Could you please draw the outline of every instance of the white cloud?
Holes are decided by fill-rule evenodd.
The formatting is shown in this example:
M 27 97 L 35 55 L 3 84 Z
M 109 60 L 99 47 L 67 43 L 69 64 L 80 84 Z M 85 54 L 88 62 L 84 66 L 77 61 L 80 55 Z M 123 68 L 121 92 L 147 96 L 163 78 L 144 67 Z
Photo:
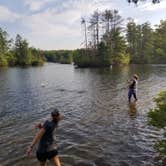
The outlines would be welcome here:
M 52 2 L 57 0 L 24 0 L 24 4 L 28 6 L 29 6 L 30 10 L 32 11 L 36 11 L 40 9 L 46 5 L 47 3 Z
M 46 49 L 73 48 L 80 47 L 80 43 L 81 43 L 83 39 L 83 35 L 81 33 L 80 19 L 83 15 L 83 17 L 88 18 L 92 14 L 94 10 L 98 9 L 100 11 L 107 9 L 119 9 L 120 13 L 125 20 L 129 17 L 133 17 L 136 22 L 141 23 L 149 20 L 153 21 L 151 17 L 153 13 L 148 15 L 146 10 L 152 11 L 152 6 L 156 13 L 158 9 L 163 9 L 165 5 L 161 1 L 161 5 L 158 4 L 154 5 L 150 3 L 142 3 L 138 6 L 130 5 L 126 2 L 122 2 L 122 0 L 90 0 L 92 1 L 86 0 L 24 0 L 24 5 L 29 6 L 30 11 L 23 16 L 21 20 L 24 28 L 25 27 L 27 39 L 36 47 Z
M 50 41 L 54 41 L 55 47 L 56 49 L 56 47 L 60 48 L 60 41 L 62 42 L 62 38 L 64 43 L 61 43 L 61 48 L 64 46 L 64 48 L 69 48 L 80 47 L 80 44 L 82 39 L 81 34 L 82 36 L 81 31 L 80 20 L 82 16 L 86 16 L 89 17 L 89 14 L 93 12 L 96 8 L 96 6 L 93 2 L 89 2 L 89 0 L 70 0 L 66 1 L 62 1 L 58 6 L 48 8 L 41 12 L 35 13 L 24 17 L 22 20 L 23 25 L 29 29 L 29 35 L 28 33 L 29 38 L 34 46 L 42 48 L 46 48 L 42 46 L 47 44 L 47 48 L 49 48 L 53 45 Z M 34 39 L 38 39 L 42 42 L 38 42 Z M 45 42 L 47 38 L 49 41 Z M 50 47 L 48 45 L 49 42 L 50 44 Z M 73 41 L 73 43 L 70 42 Z M 42 43 L 44 42 L 45 44 Z M 38 43 L 37 45 L 35 44 Z
M 68 38 L 76 38 L 80 37 L 80 24 L 75 22 L 80 19 L 81 15 L 78 11 L 74 11 L 70 10 L 61 13 L 57 13 L 57 11 L 53 9 L 47 9 L 46 11 L 28 16 L 24 16 L 26 17 L 22 20 L 23 25 L 29 29 L 30 31 L 29 35 L 32 40 L 37 39 L 42 42 L 37 42 L 38 43 L 36 46 L 36 42 L 31 43 L 33 44 L 37 47 L 44 48 L 46 49 L 46 47 L 51 49 L 51 46 L 53 49 L 53 44 L 54 42 L 55 48 L 62 48 L 64 44 L 65 46 L 63 47 L 68 48 L 72 48 L 75 46 L 71 46 L 71 40 Z M 62 43 L 62 39 L 65 41 L 60 45 L 60 40 Z M 73 43 L 73 44 L 77 44 L 79 47 L 79 40 L 77 43 Z M 48 41 L 47 42 L 44 40 L 48 39 Z M 42 43 L 44 42 L 45 44 Z
M 44 11 L 40 12 L 27 16 L 24 17 L 22 21 L 24 25 L 30 29 L 31 33 L 31 34 L 35 35 L 54 36 L 54 37 L 68 35 L 72 35 L 76 36 L 80 35 L 80 22 L 79 24 L 80 18 L 84 15 L 88 15 L 95 9 L 91 3 L 86 3 L 87 0 L 75 1 L 77 0 L 69 0 L 68 3 L 61 3 L 61 6 L 56 8 L 49 8 Z
M 21 17 L 18 15 L 18 14 L 11 11 L 7 8 L 4 6 L 0 6 L 0 21 L 7 22 L 13 22 L 17 19 Z
M 80 26 L 79 22 L 82 16 L 89 17 L 90 13 L 97 9 L 102 10 L 106 8 L 107 8 L 107 4 L 101 5 L 100 2 L 102 0 L 95 1 L 97 0 L 92 0 L 91 2 L 88 0 L 69 0 L 67 1 L 63 1 L 57 6 L 53 8 L 49 8 L 44 11 L 40 12 L 27 16 L 23 19 L 23 24 L 30 29 L 33 34 L 43 34 L 51 36 L 56 36 L 70 34 L 77 34 L 77 36 L 80 32 Z M 43 3 L 47 1 L 47 2 L 52 0 L 42 0 Z M 33 2 L 32 0 L 28 0 L 28 2 Z M 100 8 L 98 8 L 99 6 L 100 4 Z M 34 2 L 38 2 L 38 0 L 37 1 Z
M 38 13 L 30 16 L 26 16 L 23 20 L 23 24 L 30 29 L 32 34 L 39 35 L 43 35 L 48 37 L 53 36 L 57 36 L 69 34 L 73 31 L 74 27 L 72 28 L 70 28 L 70 27 L 72 23 L 75 19 L 79 18 L 79 16 L 75 15 L 75 13 L 71 11 L 66 12 L 68 13 L 63 13 L 59 14 L 55 12 L 52 8 L 52 10 L 49 9 L 41 13 Z
M 66 1 L 62 1 L 56 6 L 48 8 L 41 12 L 35 13 L 25 17 L 22 21 L 23 21 L 24 26 L 28 28 L 31 31 L 28 35 L 31 40 L 32 44 L 36 47 L 45 48 L 51 48 L 54 42 L 55 48 L 60 48 L 60 42 L 64 41 L 63 42 L 61 47 L 68 48 L 80 47 L 80 43 L 82 42 L 83 38 L 81 31 L 80 20 L 83 15 L 85 18 L 89 18 L 90 14 L 92 14 L 94 10 L 98 9 L 100 11 L 107 9 L 116 9 L 116 4 L 109 0 L 90 0 L 92 1 L 86 0 L 68 0 Z M 44 0 L 46 1 L 42 1 L 43 3 L 47 1 L 48 3 L 48 0 Z M 74 42 L 71 44 L 72 39 Z M 40 42 L 37 41 L 38 38 Z M 77 43 L 76 41 L 75 39 L 77 39 Z

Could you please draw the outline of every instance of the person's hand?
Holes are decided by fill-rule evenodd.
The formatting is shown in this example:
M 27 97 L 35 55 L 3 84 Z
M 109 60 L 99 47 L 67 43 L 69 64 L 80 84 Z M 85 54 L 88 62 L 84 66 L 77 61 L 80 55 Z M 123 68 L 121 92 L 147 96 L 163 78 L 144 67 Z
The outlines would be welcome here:
M 35 128 L 40 129 L 42 128 L 42 124 L 40 123 L 36 123 L 35 126 Z
M 32 154 L 32 146 L 30 146 L 28 147 L 26 152 L 27 156 L 31 156 Z

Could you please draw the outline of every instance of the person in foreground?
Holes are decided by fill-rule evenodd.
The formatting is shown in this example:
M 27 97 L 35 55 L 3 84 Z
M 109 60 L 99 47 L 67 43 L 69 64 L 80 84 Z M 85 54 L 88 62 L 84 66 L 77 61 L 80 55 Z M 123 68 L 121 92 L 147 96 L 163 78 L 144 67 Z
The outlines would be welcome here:
M 135 100 L 135 103 L 138 99 L 137 98 L 137 90 L 138 76 L 135 74 L 132 79 L 133 80 L 129 81 L 128 80 L 129 84 L 128 97 L 128 101 L 130 104 L 131 100 L 132 95 L 133 96 Z
M 39 130 L 33 140 L 31 144 L 28 148 L 27 150 L 27 154 L 29 157 L 32 153 L 33 148 L 36 143 L 39 142 L 39 143 L 36 154 L 38 161 L 39 159 L 40 165 L 41 166 L 46 166 L 46 161 L 48 160 L 52 161 L 53 165 L 56 166 L 61 166 L 60 160 L 59 160 L 57 147 L 56 143 L 55 134 L 56 129 L 58 126 L 59 121 L 62 119 L 60 114 L 58 110 L 56 109 L 54 109 L 51 113 L 51 120 L 47 120 L 43 125 L 40 123 L 36 124 L 36 126 L 35 127 L 39 129 Z

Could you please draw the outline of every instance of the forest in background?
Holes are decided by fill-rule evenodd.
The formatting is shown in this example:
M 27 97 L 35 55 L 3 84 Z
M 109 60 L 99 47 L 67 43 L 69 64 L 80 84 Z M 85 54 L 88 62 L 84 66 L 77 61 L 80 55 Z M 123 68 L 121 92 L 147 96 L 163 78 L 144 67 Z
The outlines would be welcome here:
M 81 22 L 84 39 L 84 48 L 78 50 L 74 52 L 74 60 L 75 64 L 81 67 L 86 67 L 118 65 L 123 65 L 131 63 L 138 64 L 166 64 L 166 20 L 161 20 L 159 25 L 155 25 L 153 28 L 148 21 L 142 24 L 136 24 L 132 18 L 128 19 L 127 25 L 124 24 L 124 21 L 117 10 L 106 10 L 103 12 L 95 11 L 88 19 L 82 18 Z
M 33 47 L 29 47 L 28 41 L 24 39 L 19 35 L 17 35 L 15 40 L 9 38 L 9 34 L 4 30 L 0 27 L 0 66 L 17 66 L 15 65 L 24 66 L 34 66 L 43 65 L 45 61 L 66 64 L 71 64 L 72 62 L 79 67 L 103 67 L 113 65 L 140 64 L 166 64 L 166 20 L 161 20 L 159 25 L 151 26 L 149 22 L 146 22 L 142 24 L 137 24 L 132 18 L 128 18 L 127 23 L 124 23 L 124 20 L 117 10 L 106 10 L 101 12 L 95 11 L 87 18 L 81 18 L 81 24 L 84 40 L 83 44 L 83 48 L 74 50 L 43 50 L 37 49 Z
M 43 50 L 39 52 L 42 53 L 40 54 L 46 58 L 44 59 L 48 62 L 58 63 L 65 64 L 71 64 L 73 60 L 73 52 L 75 51 L 69 50 L 45 50 L 45 51 Z
M 72 60 L 73 51 L 69 50 L 49 50 L 51 51 L 37 49 L 33 47 L 29 47 L 27 40 L 23 39 L 19 34 L 17 35 L 15 40 L 11 39 L 10 39 L 9 35 L 6 31 L 1 28 L 0 29 L 0 67 L 7 66 L 36 66 L 43 65 L 45 61 L 49 62 L 53 62 L 58 63 L 68 64 L 72 63 L 73 59 Z
M 10 39 L 8 33 L 1 28 L 0 29 L 0 67 L 5 66 L 17 66 L 15 65 L 24 66 L 30 66 L 28 65 L 36 66 L 41 65 L 44 63 L 45 59 L 43 56 L 41 56 L 38 50 L 32 47 L 29 47 L 29 46 L 28 42 L 19 35 L 17 35 L 15 41 L 12 40 L 14 39 Z

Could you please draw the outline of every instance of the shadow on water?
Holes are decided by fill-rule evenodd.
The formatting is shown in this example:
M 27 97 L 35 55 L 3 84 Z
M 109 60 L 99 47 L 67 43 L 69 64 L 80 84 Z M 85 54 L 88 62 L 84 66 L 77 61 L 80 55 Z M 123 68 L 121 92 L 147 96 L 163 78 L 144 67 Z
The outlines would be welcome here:
M 136 118 L 137 114 L 137 108 L 136 104 L 138 104 L 136 102 L 133 102 L 129 103 L 129 112 L 128 112 L 130 117 L 132 118 Z

